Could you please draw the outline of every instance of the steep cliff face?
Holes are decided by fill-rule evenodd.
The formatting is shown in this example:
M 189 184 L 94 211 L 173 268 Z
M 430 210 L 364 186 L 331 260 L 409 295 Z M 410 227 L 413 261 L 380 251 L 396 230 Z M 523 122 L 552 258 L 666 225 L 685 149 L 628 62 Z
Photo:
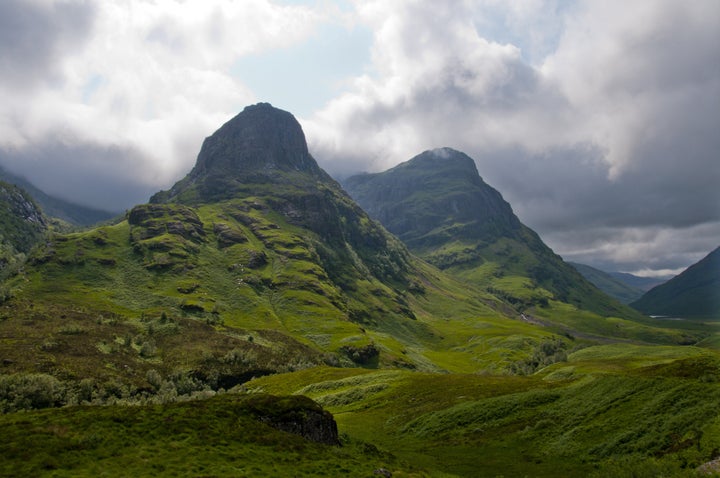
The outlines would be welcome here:
M 48 226 L 46 219 L 32 198 L 21 189 L 13 185 L 0 181 L 0 232 L 6 241 L 10 243 L 18 250 L 24 252 L 28 251 Z
M 247 107 L 204 141 L 195 165 L 191 172 L 168 191 L 161 192 L 152 197 L 150 202 L 168 202 L 203 203 L 227 199 L 243 193 L 257 192 L 260 185 L 281 184 L 290 187 L 311 187 L 317 182 L 330 184 L 334 182 L 317 164 L 314 158 L 310 155 L 302 128 L 292 114 L 274 107 L 266 102 Z

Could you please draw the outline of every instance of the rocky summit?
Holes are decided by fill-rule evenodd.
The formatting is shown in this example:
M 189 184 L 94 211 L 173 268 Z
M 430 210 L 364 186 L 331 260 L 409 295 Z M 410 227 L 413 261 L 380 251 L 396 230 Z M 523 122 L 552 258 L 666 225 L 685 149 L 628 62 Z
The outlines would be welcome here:
M 157 193 L 150 202 L 185 201 L 195 202 L 210 201 L 231 197 L 239 191 L 249 191 L 248 184 L 287 183 L 304 183 L 316 181 L 332 182 L 331 178 L 321 169 L 309 152 L 302 128 L 292 114 L 274 107 L 268 103 L 261 103 L 247 107 L 204 141 L 195 165 L 189 174 L 169 191 Z
M 509 205 L 498 191 L 486 184 L 480 176 L 473 159 L 461 152 L 447 147 L 424 152 L 408 161 L 382 173 L 352 176 L 344 182 L 344 186 L 365 210 L 412 248 L 435 247 L 451 238 L 484 238 L 493 239 L 500 235 L 515 237 L 521 231 L 521 224 Z

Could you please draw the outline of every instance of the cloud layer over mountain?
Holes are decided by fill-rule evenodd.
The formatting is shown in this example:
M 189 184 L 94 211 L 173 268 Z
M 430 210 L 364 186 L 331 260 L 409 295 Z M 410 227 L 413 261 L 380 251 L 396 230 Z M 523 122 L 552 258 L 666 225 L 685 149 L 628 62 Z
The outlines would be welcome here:
M 720 3 L 713 0 L 568 1 L 564 0 L 505 1 L 491 0 L 437 2 L 385 1 L 272 3 L 266 0 L 189 2 L 8 1 L 0 4 L 0 62 L 7 73 L 0 78 L 0 163 L 31 178 L 45 190 L 95 206 L 120 209 L 145 200 L 153 191 L 167 186 L 191 168 L 203 138 L 247 104 L 267 100 L 251 88 L 247 58 L 268 59 L 263 68 L 270 83 L 286 90 L 277 98 L 302 98 L 304 105 L 313 102 L 308 84 L 330 74 L 321 62 L 347 40 L 347 52 L 369 50 L 369 55 L 348 56 L 332 100 L 317 98 L 315 108 L 300 114 L 289 104 L 276 104 L 300 116 L 313 153 L 323 167 L 336 176 L 384 169 L 426 150 L 447 145 L 473 156 L 484 179 L 503 193 L 520 217 L 565 258 L 607 269 L 660 271 L 684 268 L 716 247 L 720 231 L 720 160 Z M 301 45 L 313 45 L 306 72 L 294 61 L 291 70 L 276 53 L 288 51 L 307 56 Z

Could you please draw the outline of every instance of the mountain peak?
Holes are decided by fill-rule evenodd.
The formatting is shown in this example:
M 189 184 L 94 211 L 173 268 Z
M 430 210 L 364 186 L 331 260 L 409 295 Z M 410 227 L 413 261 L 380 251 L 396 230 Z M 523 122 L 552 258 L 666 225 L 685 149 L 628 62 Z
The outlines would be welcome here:
M 320 171 L 318 165 L 309 153 L 304 133 L 299 123 L 291 113 L 274 107 L 268 103 L 259 103 L 247 107 L 240 113 L 226 123 L 212 135 L 205 139 L 191 176 L 216 173 L 242 174 L 252 170 L 270 171 L 275 170 L 294 170 L 316 174 Z
M 425 169 L 436 172 L 443 175 L 452 174 L 481 184 L 482 180 L 479 174 L 474 160 L 463 152 L 447 147 L 443 147 L 425 151 L 416 156 L 409 161 L 402 163 L 391 170 L 407 168 L 416 169 Z
M 352 197 L 372 216 L 411 247 L 426 247 L 445 240 L 448 233 L 457 238 L 468 236 L 472 237 L 490 235 L 494 237 L 499 234 L 516 235 L 520 229 L 520 223 L 509 205 L 498 192 L 483 181 L 478 172 L 474 160 L 464 153 L 450 148 L 440 148 L 426 151 L 382 173 L 357 175 L 346 179 L 344 185 Z
M 268 103 L 259 103 L 247 107 L 204 140 L 195 165 L 191 172 L 168 191 L 162 191 L 151 197 L 151 202 L 165 202 L 173 200 L 196 202 L 219 199 L 232 196 L 252 184 L 284 183 L 302 181 L 329 181 L 329 177 L 319 166 L 309 152 L 302 127 L 291 113 L 274 107 Z

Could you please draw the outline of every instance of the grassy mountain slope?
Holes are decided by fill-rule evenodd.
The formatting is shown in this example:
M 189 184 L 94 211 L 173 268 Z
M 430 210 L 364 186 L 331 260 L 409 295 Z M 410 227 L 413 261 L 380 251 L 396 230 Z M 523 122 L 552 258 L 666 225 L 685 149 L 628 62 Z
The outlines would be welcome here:
M 300 127 L 292 116 L 264 104 L 244 111 L 206 141 L 195 169 L 172 189 L 154 196 L 153 203 L 134 207 L 123 221 L 82 232 L 54 235 L 32 253 L 25 269 L 6 283 L 14 298 L 0 306 L 0 352 L 5 373 L 44 373 L 70 381 L 89 378 L 98 394 L 119 383 L 123 398 L 152 390 L 149 376 L 156 374 L 177 388 L 184 379 L 193 383 L 186 392 L 231 387 L 254 376 L 326 363 L 345 366 L 394 367 L 461 372 L 504 371 L 533 354 L 534 347 L 557 332 L 518 319 L 512 307 L 486 291 L 464 284 L 412 256 L 402 244 L 368 216 L 309 157 Z M 258 147 L 268 156 L 256 165 Z
M 720 397 L 717 393 L 717 381 L 720 376 L 719 355 L 702 349 L 673 347 L 600 346 L 569 353 L 567 362 L 552 365 L 531 377 L 500 377 L 456 374 L 443 376 L 399 371 L 372 371 L 317 369 L 259 379 L 248 384 L 252 389 L 273 393 L 295 393 L 310 396 L 334 414 L 341 430 L 353 439 L 370 440 L 381 449 L 436 473 L 448 473 L 454 476 L 693 476 L 693 469 L 715 458 L 720 440 L 720 419 L 717 413 Z
M 655 315 L 690 317 L 720 318 L 720 248 L 717 248 L 700 261 L 687 269 L 682 273 L 669 281 L 652 289 L 630 305 L 645 313 Z
M 455 262 L 444 271 L 418 258 L 362 210 L 314 163 L 295 118 L 267 104 L 248 108 L 205 141 L 196 165 L 184 180 L 133 209 L 120 222 L 70 234 L 54 233 L 28 253 L 27 263 L 2 285 L 9 293 L 0 304 L 0 420 L 3 431 L 1 474 L 13 476 L 182 475 L 343 476 L 434 476 L 589 476 L 687 476 L 695 466 L 715 458 L 720 445 L 717 390 L 719 333 L 705 322 L 679 321 L 663 327 L 600 314 L 560 300 L 562 281 L 531 279 L 522 271 L 547 270 L 524 239 L 529 233 L 507 216 L 492 223 L 494 228 L 513 231 L 518 235 L 476 249 L 493 254 L 476 267 L 464 269 L 463 256 L 476 258 L 473 247 L 442 250 L 438 256 Z M 259 393 L 308 396 L 336 417 L 343 446 L 320 445 L 267 426 L 269 416 L 256 414 L 257 407 L 301 418 L 319 406 L 301 397 L 267 398 Z M 693 342 L 704 336 L 703 347 L 638 344 Z
M 584 278 L 590 282 L 603 292 L 625 304 L 628 304 L 640 298 L 644 294 L 643 290 L 638 288 L 629 286 L 618 279 L 607 273 L 587 265 L 569 262 L 575 269 L 582 274 Z
M 226 394 L 209 399 L 167 405 L 76 407 L 18 414 L 0 415 L 0 421 L 4 434 L 0 449 L 0 475 L 19 477 L 58 476 L 86 477 L 110 476 L 372 476 L 375 470 L 391 469 L 395 476 L 418 477 L 427 475 L 406 463 L 365 443 L 345 440 L 342 447 L 309 441 L 295 434 L 274 428 L 268 422 L 278 417 L 294 419 L 315 411 L 317 406 L 301 397 L 243 396 Z
M 57 218 L 61 220 L 77 226 L 87 226 L 111 219 L 117 214 L 79 205 L 47 194 L 22 177 L 12 174 L 0 167 L 0 179 L 9 183 L 14 184 L 28 192 L 40 206 L 45 214 L 49 217 Z
M 602 293 L 543 243 L 536 233 L 521 223 L 499 193 L 480 178 L 473 160 L 464 154 L 447 148 L 425 152 L 383 173 L 358 175 L 347 179 L 343 185 L 364 209 L 407 244 L 411 251 L 457 278 L 480 287 L 509 302 L 525 317 L 537 316 L 545 323 L 549 322 L 584 333 L 614 336 L 617 324 L 608 323 L 608 318 L 629 319 L 641 324 L 650 325 L 648 321 L 635 311 Z M 635 339 L 648 340 L 641 334 L 634 334 Z M 621 331 L 620 337 L 633 337 Z

